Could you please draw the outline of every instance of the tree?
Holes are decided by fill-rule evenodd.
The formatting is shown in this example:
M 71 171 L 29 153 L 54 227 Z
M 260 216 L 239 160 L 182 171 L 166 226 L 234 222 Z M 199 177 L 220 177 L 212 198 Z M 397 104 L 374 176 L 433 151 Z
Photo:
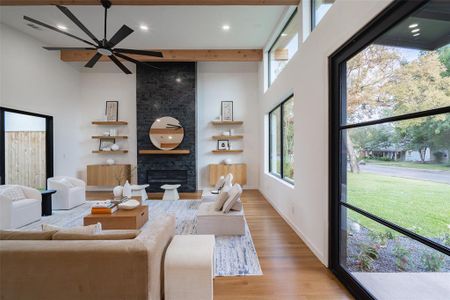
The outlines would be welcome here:
M 442 76 L 447 69 L 439 57 L 437 52 L 428 52 L 420 56 L 415 60 L 401 66 L 396 71 L 392 81 L 384 87 L 384 92 L 390 97 L 395 104 L 393 110 L 395 115 L 397 115 L 436 108 L 450 105 L 450 77 Z M 421 161 L 425 163 L 425 153 L 428 148 L 439 147 L 448 147 L 448 143 L 446 139 L 450 134 L 450 117 L 447 115 L 438 115 L 432 117 L 420 118 L 403 121 L 396 124 L 397 132 L 401 137 L 403 143 L 407 149 L 419 151 L 420 155 Z
M 400 56 L 393 48 L 379 45 L 370 45 L 346 63 L 347 87 L 346 103 L 347 109 L 347 122 L 355 122 L 367 120 L 383 113 L 384 110 L 392 105 L 390 98 L 380 94 L 384 85 L 388 84 L 400 62 Z M 359 167 L 351 135 L 347 135 L 346 142 L 346 146 L 349 159 L 349 163 L 351 172 L 359 172 Z

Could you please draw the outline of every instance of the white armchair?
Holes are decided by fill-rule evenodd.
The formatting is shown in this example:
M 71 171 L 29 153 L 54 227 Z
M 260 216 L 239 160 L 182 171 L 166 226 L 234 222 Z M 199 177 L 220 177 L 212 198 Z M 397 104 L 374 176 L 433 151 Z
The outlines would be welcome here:
M 71 209 L 84 203 L 85 203 L 86 183 L 80 179 L 64 176 L 58 176 L 47 179 L 47 185 L 48 189 L 56 190 L 56 192 L 52 198 L 52 209 Z
M 36 189 L 18 185 L 2 185 L 0 188 L 0 229 L 13 229 L 18 228 L 41 219 L 41 207 L 42 197 L 40 192 Z

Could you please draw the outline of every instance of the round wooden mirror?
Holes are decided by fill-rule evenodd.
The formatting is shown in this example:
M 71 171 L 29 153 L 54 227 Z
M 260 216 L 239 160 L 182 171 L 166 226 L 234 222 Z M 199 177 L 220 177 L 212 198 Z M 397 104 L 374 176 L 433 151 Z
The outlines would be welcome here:
M 154 146 L 161 150 L 170 150 L 174 149 L 179 146 L 182 141 L 184 137 L 184 130 L 179 121 L 175 118 L 166 116 L 161 118 L 156 119 L 152 125 L 149 132 L 149 136 Z

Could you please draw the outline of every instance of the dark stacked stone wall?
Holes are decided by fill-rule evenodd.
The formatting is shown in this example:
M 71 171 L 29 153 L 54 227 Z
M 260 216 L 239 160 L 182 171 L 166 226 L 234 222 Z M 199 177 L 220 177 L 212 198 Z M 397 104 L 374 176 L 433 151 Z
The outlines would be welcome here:
M 191 151 L 189 155 L 137 155 L 137 171 L 139 184 L 148 183 L 148 174 L 160 170 L 186 171 L 187 176 L 186 183 L 178 190 L 188 192 L 197 191 L 196 154 L 196 64 L 188 62 L 176 63 L 151 63 L 162 70 L 138 66 L 136 72 L 137 96 L 137 151 L 144 149 L 157 149 L 151 142 L 148 134 L 152 123 L 159 117 L 170 116 L 179 120 L 185 131 L 184 139 L 177 149 L 187 149 Z M 161 191 L 158 184 L 151 184 L 147 191 Z

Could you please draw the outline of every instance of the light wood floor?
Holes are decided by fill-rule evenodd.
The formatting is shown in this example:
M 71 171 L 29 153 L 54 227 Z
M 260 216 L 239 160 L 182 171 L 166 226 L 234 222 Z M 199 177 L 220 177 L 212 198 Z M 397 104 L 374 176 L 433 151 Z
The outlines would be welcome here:
M 242 197 L 246 217 L 264 275 L 260 276 L 218 277 L 214 279 L 214 300 L 256 299 L 260 300 L 309 299 L 353 299 L 350 295 L 329 270 L 324 266 L 320 262 L 296 234 L 266 200 L 258 190 L 246 190 Z M 99 199 L 99 193 L 88 193 L 88 197 Z M 190 199 L 196 198 L 197 194 L 193 194 Z M 190 196 L 186 194 L 181 198 Z

